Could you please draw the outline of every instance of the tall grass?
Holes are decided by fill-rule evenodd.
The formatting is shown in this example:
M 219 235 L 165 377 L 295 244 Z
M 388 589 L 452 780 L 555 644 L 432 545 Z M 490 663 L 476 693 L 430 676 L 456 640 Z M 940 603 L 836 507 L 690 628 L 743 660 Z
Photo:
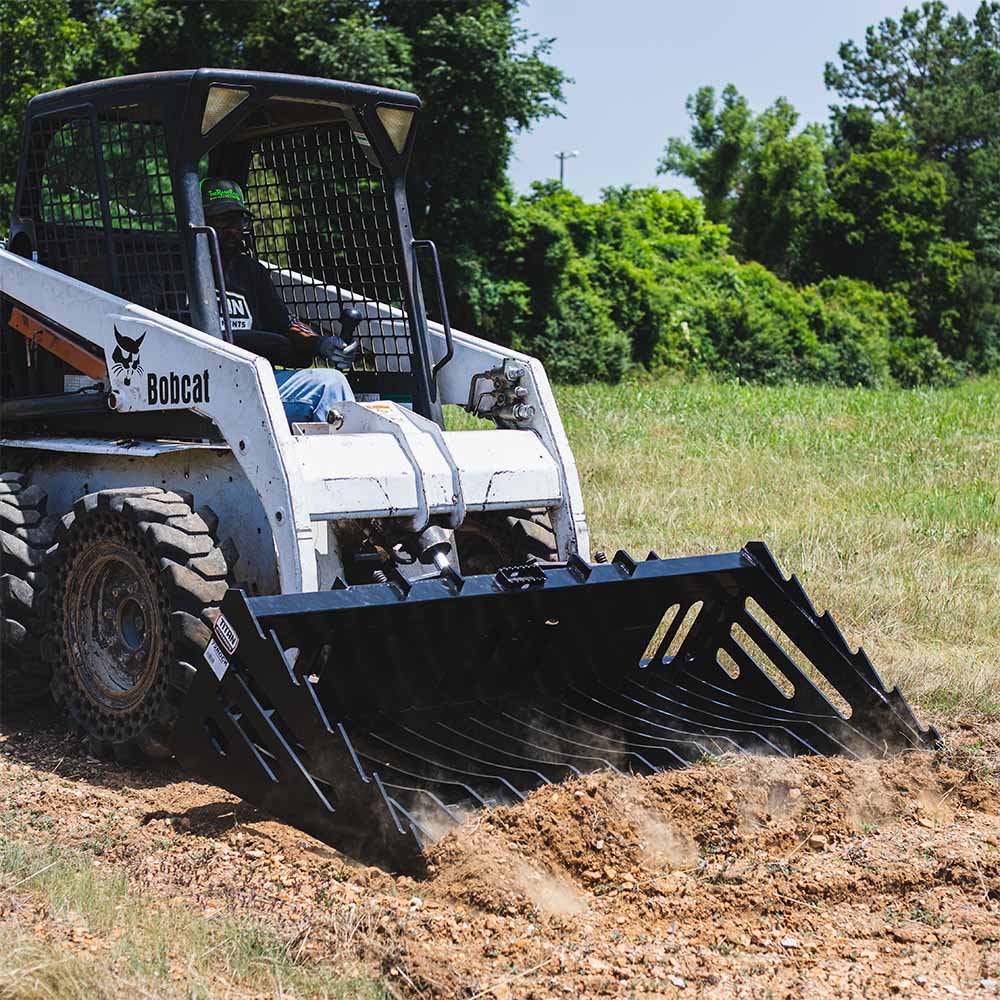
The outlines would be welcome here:
M 965 707 L 1000 711 L 1000 379 L 980 379 L 942 390 L 851 390 L 812 386 L 759 387 L 709 382 L 664 382 L 566 387 L 556 393 L 580 470 L 593 547 L 677 555 L 733 549 L 754 538 L 765 541 L 787 572 L 796 572 L 819 609 L 831 608 L 851 642 L 863 644 L 886 679 L 931 708 Z
M 622 548 L 643 556 L 651 548 L 665 556 L 737 549 L 749 540 L 764 540 L 788 573 L 796 572 L 818 608 L 832 610 L 851 642 L 864 645 L 885 679 L 931 710 L 968 709 L 1000 711 L 1000 378 L 972 380 L 940 390 L 850 389 L 805 385 L 766 387 L 708 381 L 645 381 L 631 384 L 561 387 L 555 392 L 579 468 L 594 550 Z M 455 427 L 475 425 L 459 411 L 453 417 Z

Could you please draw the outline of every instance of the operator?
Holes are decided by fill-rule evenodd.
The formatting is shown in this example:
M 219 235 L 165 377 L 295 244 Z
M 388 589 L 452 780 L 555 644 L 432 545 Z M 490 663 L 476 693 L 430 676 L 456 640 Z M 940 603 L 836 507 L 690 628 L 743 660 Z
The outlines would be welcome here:
M 243 241 L 244 228 L 249 218 L 242 189 L 232 180 L 206 177 L 201 183 L 202 202 L 206 223 L 214 229 L 218 238 L 234 342 L 238 346 L 264 357 L 274 365 L 281 399 L 288 422 L 325 422 L 331 409 L 339 402 L 353 400 L 354 396 L 346 377 L 338 367 L 350 368 L 350 353 L 341 337 L 319 335 L 306 324 L 292 317 L 271 280 L 268 269 L 248 252 Z M 314 358 L 324 358 L 338 368 L 310 368 Z

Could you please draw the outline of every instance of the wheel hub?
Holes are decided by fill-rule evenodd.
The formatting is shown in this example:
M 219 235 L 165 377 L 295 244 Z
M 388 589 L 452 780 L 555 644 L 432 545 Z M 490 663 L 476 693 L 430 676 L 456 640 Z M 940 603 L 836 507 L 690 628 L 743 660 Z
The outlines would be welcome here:
M 160 597 L 153 569 L 144 557 L 123 541 L 113 538 L 99 538 L 87 547 L 85 556 L 71 568 L 66 592 L 68 645 L 74 656 L 73 667 L 89 697 L 104 709 L 126 710 L 138 702 L 154 680 L 163 645 L 159 611 Z

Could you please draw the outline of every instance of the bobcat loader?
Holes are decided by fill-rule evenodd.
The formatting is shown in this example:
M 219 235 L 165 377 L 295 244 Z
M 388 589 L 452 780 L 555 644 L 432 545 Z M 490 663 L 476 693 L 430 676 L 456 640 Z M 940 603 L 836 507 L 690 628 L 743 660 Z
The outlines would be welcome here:
M 28 106 L 9 242 L 0 252 L 2 628 L 4 705 L 48 693 L 96 753 L 126 760 L 175 756 L 185 768 L 346 851 L 391 868 L 419 871 L 425 841 L 475 807 L 518 800 L 539 785 L 600 768 L 649 773 L 725 752 L 873 755 L 935 744 L 897 691 L 886 689 L 862 650 L 852 651 L 829 615 L 817 613 L 794 577 L 786 580 L 763 544 L 699 558 L 590 558 L 587 527 L 575 463 L 544 370 L 533 358 L 449 328 L 435 245 L 414 237 L 404 186 L 420 101 L 410 93 L 298 76 L 206 69 L 108 79 L 38 96 Z M 270 363 L 234 345 L 232 331 L 252 322 L 240 297 L 226 291 L 216 232 L 204 224 L 198 181 L 205 176 L 228 177 L 243 186 L 253 222 L 244 239 L 295 317 L 355 345 L 349 380 L 356 396 L 320 424 L 287 424 Z M 451 404 L 483 420 L 487 429 L 447 431 L 442 413 Z M 437 323 L 428 320 L 420 272 L 428 276 Z

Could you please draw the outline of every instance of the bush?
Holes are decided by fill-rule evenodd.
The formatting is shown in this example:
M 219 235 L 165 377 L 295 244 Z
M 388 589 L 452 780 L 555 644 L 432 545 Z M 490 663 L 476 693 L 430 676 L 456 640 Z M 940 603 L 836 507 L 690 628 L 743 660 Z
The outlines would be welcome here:
M 515 339 L 515 347 L 540 357 L 553 380 L 570 383 L 593 380 L 614 382 L 620 380 L 630 363 L 630 345 L 627 337 L 612 321 L 607 301 L 591 287 L 585 268 L 578 264 L 569 269 L 564 283 L 554 290 L 552 310 L 528 335 Z
M 912 335 L 913 319 L 903 299 L 898 294 L 881 292 L 869 283 L 855 279 L 839 277 L 825 280 L 802 293 L 813 301 L 813 324 L 825 351 L 824 379 L 841 385 L 874 387 L 891 381 L 889 361 L 890 344 L 893 339 Z
M 592 205 L 554 184 L 545 184 L 512 205 L 510 235 L 503 249 L 508 272 L 496 278 L 473 274 L 474 303 L 492 337 L 537 355 L 557 381 L 616 380 L 633 364 L 649 369 L 715 373 L 748 382 L 823 381 L 849 386 L 878 386 L 896 379 L 905 385 L 940 384 L 954 377 L 954 370 L 928 338 L 918 336 L 914 313 L 900 294 L 882 291 L 862 280 L 838 276 L 800 290 L 756 262 L 742 263 L 728 252 L 729 229 L 706 220 L 701 202 L 672 191 L 624 188 L 604 190 L 602 202 Z
M 943 357 L 937 345 L 929 337 L 901 337 L 890 346 L 889 363 L 893 378 L 903 387 L 914 387 L 922 385 L 935 386 L 944 386 L 953 384 L 956 379 L 956 370 L 950 362 Z

